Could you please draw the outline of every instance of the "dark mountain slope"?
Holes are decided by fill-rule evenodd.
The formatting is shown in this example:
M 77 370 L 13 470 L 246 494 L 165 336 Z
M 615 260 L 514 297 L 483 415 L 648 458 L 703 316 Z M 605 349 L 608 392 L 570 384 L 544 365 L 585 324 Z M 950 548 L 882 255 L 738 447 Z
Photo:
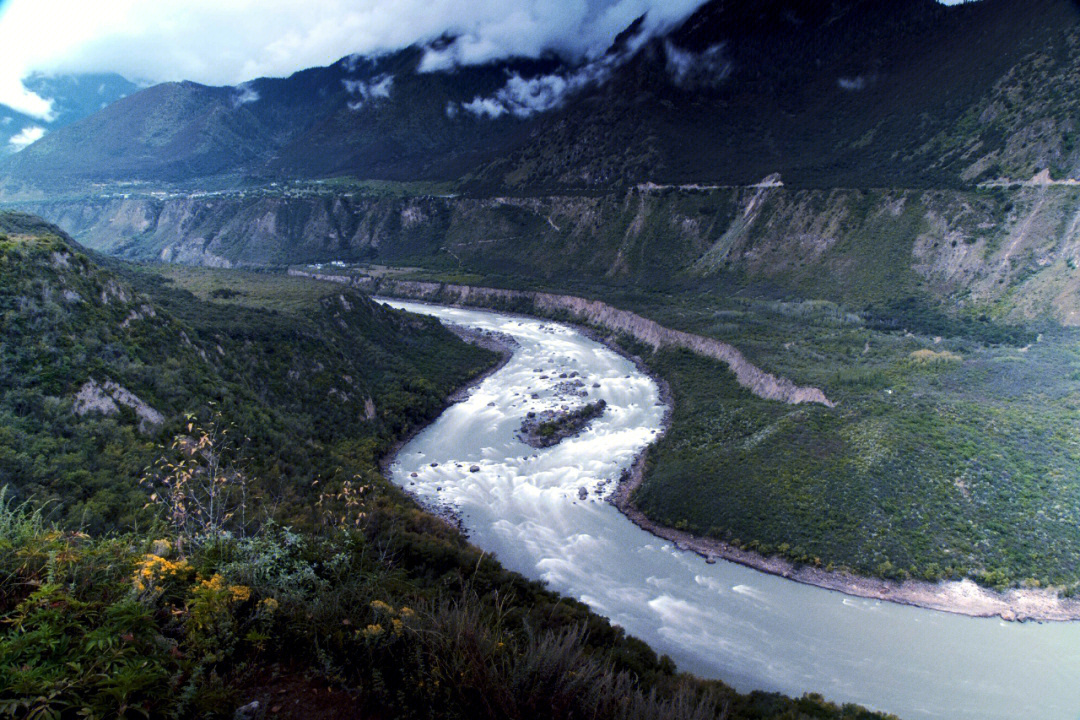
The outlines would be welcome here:
M 482 192 L 508 186 L 533 193 L 552 188 L 621 186 L 642 182 L 747 184 L 779 171 L 786 183 L 802 186 L 956 186 L 987 177 L 992 159 L 973 169 L 978 157 L 1022 156 L 1015 139 L 1030 136 L 1029 121 L 1052 115 L 1056 173 L 1078 164 L 1080 152 L 1069 140 L 1068 94 L 1053 89 L 1076 73 L 1080 13 L 1074 0 L 986 0 L 948 8 L 932 0 L 770 0 L 754 3 L 713 0 L 668 35 L 643 42 L 631 28 L 605 56 L 572 66 L 557 59 L 518 60 L 433 72 L 419 72 L 426 47 L 414 47 L 376 58 L 354 57 L 280 79 L 259 79 L 235 88 L 210 88 L 187 83 L 158 86 L 124 99 L 92 117 L 58 131 L 0 165 L 5 186 L 67 187 L 89 181 L 197 181 L 220 175 L 269 179 L 314 178 L 344 175 L 375 179 L 465 179 Z M 1004 93 L 1027 108 L 1023 114 L 1001 111 Z M 1025 168 L 1051 156 L 1039 150 Z
M 563 65 L 556 59 L 514 60 L 502 63 L 460 68 L 447 72 L 416 72 L 422 57 L 421 48 L 411 48 L 378 61 L 354 59 L 355 69 L 341 83 L 343 88 L 337 101 L 327 108 L 327 114 L 280 149 L 278 155 L 259 173 L 276 178 L 304 178 L 346 175 L 390 180 L 455 179 L 476 165 L 478 160 L 489 160 L 499 153 L 522 142 L 530 124 L 510 117 L 493 120 L 479 119 L 460 109 L 460 104 L 496 91 L 512 73 L 530 76 L 556 70 Z M 385 82 L 384 90 L 373 90 Z
M 1057 0 L 1021 4 L 995 0 L 948 8 L 930 0 L 805 2 L 798 0 L 770 0 L 762 3 L 710 2 L 668 37 L 651 42 L 607 83 L 586 94 L 540 128 L 525 147 L 482 171 L 482 178 L 524 187 L 542 185 L 605 185 L 620 181 L 751 183 L 777 171 L 789 185 L 820 186 L 956 185 L 962 181 L 956 168 L 917 150 L 935 133 L 947 130 L 1007 72 L 1026 74 L 1027 54 L 1036 49 L 1061 47 L 1080 19 L 1075 3 Z

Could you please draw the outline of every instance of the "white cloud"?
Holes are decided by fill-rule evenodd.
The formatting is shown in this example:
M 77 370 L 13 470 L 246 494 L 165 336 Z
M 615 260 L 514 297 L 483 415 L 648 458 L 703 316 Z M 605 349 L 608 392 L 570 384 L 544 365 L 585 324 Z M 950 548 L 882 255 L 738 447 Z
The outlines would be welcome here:
M 649 31 L 672 25 L 702 4 L 703 0 L 469 0 L 243 0 L 111 0 L 99 3 L 75 3 L 70 0 L 8 0 L 0 8 L 0 44 L 5 60 L 0 66 L 0 103 L 44 120 L 52 116 L 51 102 L 26 90 L 20 80 L 32 72 L 116 72 L 134 80 L 162 81 L 187 80 L 218 85 L 233 85 L 262 76 L 282 76 L 307 67 L 328 64 L 348 55 L 387 52 L 448 33 L 458 39 L 427 61 L 428 66 L 484 62 L 512 54 L 535 57 L 550 49 L 571 57 L 598 56 L 619 32 L 646 11 Z
M 20 151 L 29 145 L 43 137 L 46 131 L 43 127 L 37 126 L 26 126 L 19 133 L 9 138 L 8 142 L 14 152 Z
M 477 96 L 469 103 L 462 103 L 462 108 L 478 117 L 496 118 L 508 113 L 520 118 L 526 118 L 536 113 L 545 112 L 561 107 L 567 97 L 592 85 L 602 84 L 610 78 L 613 70 L 632 56 L 648 38 L 648 32 L 641 31 L 631 39 L 620 52 L 602 55 L 564 73 L 543 75 L 524 79 L 519 73 L 512 74 L 505 85 L 488 98 Z
M 462 103 L 462 108 L 468 112 L 479 117 L 485 117 L 494 119 L 506 114 L 508 110 L 505 105 L 495 99 L 477 97 L 467 103 Z
M 242 83 L 235 88 L 237 92 L 233 99 L 233 107 L 238 107 L 241 105 L 258 101 L 260 98 L 259 94 L 249 83 Z
M 54 119 L 53 103 L 52 99 L 45 99 L 26 89 L 21 82 L 21 77 L 16 77 L 0 68 L 0 104 L 5 105 L 18 112 L 48 122 Z
M 665 47 L 666 67 L 676 85 L 684 87 L 717 86 L 727 78 L 732 69 L 732 63 L 724 57 L 724 43 L 717 43 L 698 53 L 682 49 L 667 41 Z
M 348 107 L 353 110 L 360 110 L 368 101 L 389 98 L 394 79 L 392 74 L 382 74 L 368 81 L 360 80 L 342 80 L 346 90 L 350 95 L 356 95 L 357 99 L 348 103 Z
M 855 77 L 842 77 L 838 78 L 837 83 L 840 88 L 847 91 L 857 91 L 865 89 L 867 83 L 865 78 L 862 76 L 857 76 Z

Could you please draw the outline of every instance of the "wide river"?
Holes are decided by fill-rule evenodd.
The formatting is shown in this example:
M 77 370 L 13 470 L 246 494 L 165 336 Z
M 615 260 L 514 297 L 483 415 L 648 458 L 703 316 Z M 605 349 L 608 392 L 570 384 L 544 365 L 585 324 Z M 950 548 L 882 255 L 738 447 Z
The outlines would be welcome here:
M 908 718 L 1039 718 L 1043 720 L 1080 718 L 1080 623 L 1021 624 L 967 617 L 853 597 L 805 585 L 722 561 L 712 564 L 638 528 L 603 499 L 621 473 L 658 432 L 663 415 L 656 384 L 624 358 L 569 327 L 544 320 L 388 300 L 392 306 L 435 316 L 445 322 L 512 335 L 519 345 L 512 359 L 403 447 L 392 466 L 393 480 L 427 502 L 456 508 L 473 543 L 496 556 L 507 567 L 581 601 L 675 660 L 681 669 L 723 680 L 742 691 L 761 689 L 796 695 L 815 691 L 836 702 L 853 702 Z M 601 399 L 609 403 L 604 414 L 583 433 L 548 449 L 534 450 L 515 436 L 526 412 Z M 569 397 L 554 387 L 576 371 L 589 397 Z M 589 497 L 578 499 L 583 486 Z

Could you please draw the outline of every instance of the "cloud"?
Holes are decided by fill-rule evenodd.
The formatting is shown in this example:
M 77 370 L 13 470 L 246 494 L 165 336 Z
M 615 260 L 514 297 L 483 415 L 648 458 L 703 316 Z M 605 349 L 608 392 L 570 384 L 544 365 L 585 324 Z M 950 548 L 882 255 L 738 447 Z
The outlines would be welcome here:
M 516 73 L 511 75 L 505 85 L 488 98 L 477 96 L 470 102 L 461 104 L 463 109 L 479 117 L 496 118 L 508 113 L 520 118 L 524 118 L 561 107 L 565 98 L 593 83 L 599 84 L 610 76 L 610 66 L 591 63 L 578 70 L 565 75 L 551 74 L 526 79 Z
M 732 63 L 724 57 L 724 43 L 717 43 L 699 53 L 679 48 L 669 41 L 665 41 L 666 68 L 674 83 L 681 87 L 714 87 L 725 81 L 732 69 Z
M 431 68 L 484 62 L 512 55 L 536 57 L 549 50 L 574 59 L 599 56 L 634 19 L 647 12 L 646 30 L 651 33 L 676 23 L 702 4 L 703 0 L 475 0 L 320 0 L 314 13 L 309 0 L 111 0 L 101 3 L 73 3 L 68 0 L 10 0 L 0 5 L 0 42 L 5 58 L 0 67 L 0 102 L 44 121 L 52 115 L 51 101 L 26 90 L 20 81 L 32 72 L 55 73 L 115 72 L 134 80 L 155 82 L 185 80 L 229 87 L 262 76 L 283 76 L 307 67 L 326 65 L 348 55 L 388 52 L 445 35 L 456 38 L 429 53 L 424 65 Z
M 477 97 L 467 103 L 462 103 L 462 108 L 466 111 L 478 117 L 486 117 L 490 119 L 494 119 L 502 116 L 509 112 L 507 108 L 504 104 L 493 98 L 485 98 Z
M 258 101 L 260 97 L 259 93 L 249 83 L 243 83 L 235 87 L 237 92 L 233 99 L 233 107 L 235 108 L 245 104 Z
M 43 98 L 25 88 L 21 82 L 21 77 L 15 77 L 0 68 L 0 104 L 5 105 L 22 114 L 39 119 L 46 122 L 51 122 L 55 116 L 52 100 Z
M 841 77 L 837 79 L 838 87 L 846 91 L 856 91 L 863 90 L 867 84 L 866 79 L 862 76 L 858 76 L 854 77 Z
M 46 131 L 43 127 L 37 126 L 28 126 L 23 128 L 20 132 L 8 139 L 12 151 L 17 152 L 43 137 Z
M 353 110 L 359 110 L 370 101 L 389 98 L 394 79 L 392 74 L 382 74 L 368 81 L 362 80 L 342 80 L 346 90 L 349 94 L 358 96 L 357 100 L 348 103 L 348 107 Z
M 609 79 L 614 69 L 628 60 L 648 38 L 648 32 L 640 31 L 618 52 L 605 54 L 562 73 L 547 74 L 525 79 L 518 73 L 511 74 L 505 85 L 488 98 L 477 96 L 470 102 L 461 104 L 462 109 L 478 117 L 497 118 L 509 113 L 518 118 L 524 118 L 561 107 L 567 97 L 590 86 L 603 84 Z

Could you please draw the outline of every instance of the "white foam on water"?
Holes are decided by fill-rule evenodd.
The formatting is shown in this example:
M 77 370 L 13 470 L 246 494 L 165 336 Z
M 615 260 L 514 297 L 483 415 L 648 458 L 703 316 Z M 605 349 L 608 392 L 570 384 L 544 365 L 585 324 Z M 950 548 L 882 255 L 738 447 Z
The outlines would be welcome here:
M 796 695 L 815 691 L 836 702 L 854 702 L 913 718 L 1070 718 L 1080 717 L 1080 624 L 1004 623 L 849 597 L 721 561 L 711 565 L 638 528 L 594 492 L 600 480 L 609 480 L 604 495 L 660 427 L 663 413 L 656 384 L 624 358 L 565 325 L 487 312 L 392 301 L 393 306 L 433 315 L 451 323 L 513 335 L 519 346 L 512 359 L 460 403 L 450 408 L 402 449 L 392 467 L 392 479 L 426 501 L 452 505 L 459 511 L 472 542 L 493 554 L 507 567 L 583 601 L 691 672 L 724 680 L 741 690 L 762 689 Z M 526 412 L 572 404 L 551 395 L 560 373 L 578 371 L 590 396 L 573 404 L 605 399 L 608 408 L 584 433 L 550 448 L 533 450 L 514 436 Z M 586 501 L 577 497 L 581 486 L 589 492 Z

